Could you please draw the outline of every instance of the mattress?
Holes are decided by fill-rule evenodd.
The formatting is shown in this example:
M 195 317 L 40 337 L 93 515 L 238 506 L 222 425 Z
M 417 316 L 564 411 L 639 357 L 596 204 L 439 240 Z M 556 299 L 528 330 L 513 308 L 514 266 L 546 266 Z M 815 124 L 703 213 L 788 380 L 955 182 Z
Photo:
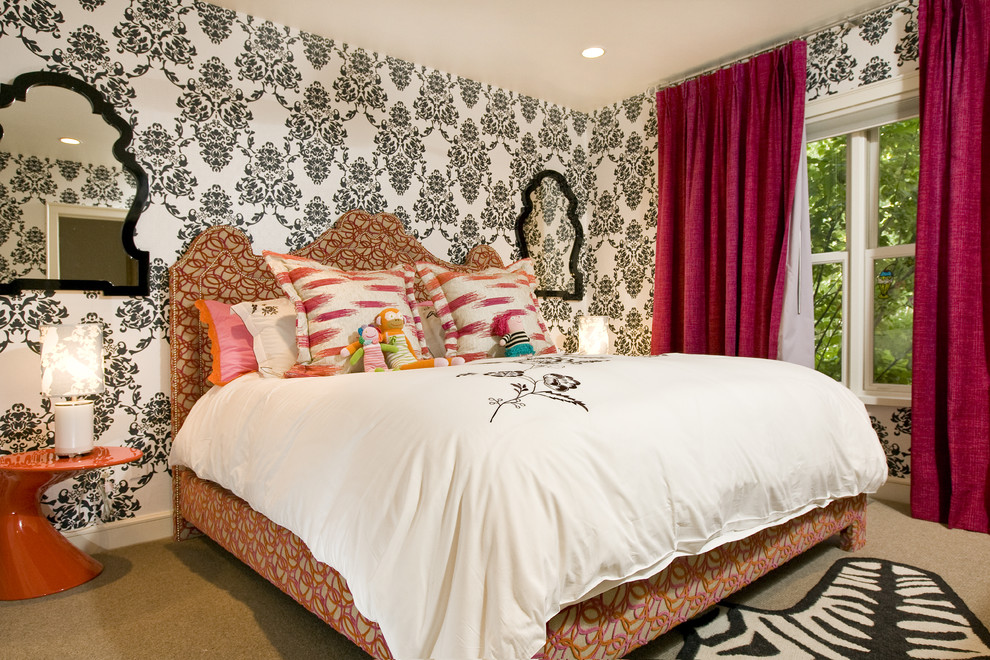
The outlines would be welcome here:
M 249 375 L 209 392 L 195 404 L 173 445 L 171 461 L 231 490 L 260 512 L 299 536 L 317 559 L 333 567 L 347 579 L 358 611 L 378 623 L 393 653 L 400 658 L 529 658 L 543 647 L 546 622 L 562 608 L 627 581 L 655 574 L 679 556 L 702 553 L 845 497 L 877 491 L 887 474 L 885 457 L 862 403 L 847 389 L 810 369 L 774 360 L 676 355 L 646 357 L 561 355 L 480 361 L 439 369 L 280 380 Z

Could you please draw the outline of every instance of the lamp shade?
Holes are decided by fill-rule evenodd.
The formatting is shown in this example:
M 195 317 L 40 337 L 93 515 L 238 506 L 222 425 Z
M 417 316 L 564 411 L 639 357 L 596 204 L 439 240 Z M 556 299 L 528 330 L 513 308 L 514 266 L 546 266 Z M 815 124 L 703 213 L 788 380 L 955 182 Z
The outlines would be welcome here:
M 609 340 L 607 322 L 609 317 L 601 316 L 583 316 L 578 318 L 578 328 L 579 354 L 600 355 L 607 354 L 609 349 Z
M 72 325 L 41 326 L 41 349 L 42 393 L 49 397 L 75 397 L 90 394 L 98 394 L 105 391 L 103 353 L 103 326 L 99 323 L 83 323 Z

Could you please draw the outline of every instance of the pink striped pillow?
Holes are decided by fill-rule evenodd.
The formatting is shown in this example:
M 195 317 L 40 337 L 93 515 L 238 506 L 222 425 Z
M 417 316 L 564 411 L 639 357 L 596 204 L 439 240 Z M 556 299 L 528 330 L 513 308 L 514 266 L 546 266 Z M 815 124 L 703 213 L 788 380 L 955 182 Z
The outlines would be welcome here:
M 534 291 L 536 284 L 532 259 L 522 259 L 510 265 L 506 269 L 494 268 L 468 273 L 452 271 L 438 265 L 422 262 L 416 263 L 416 270 L 433 302 L 435 310 L 440 319 L 445 337 L 444 345 L 447 358 L 457 355 L 469 360 L 502 355 L 497 336 L 493 334 L 491 324 L 495 316 L 505 312 L 511 312 L 523 316 L 525 329 L 537 354 L 557 353 L 556 348 L 548 336 L 546 324 L 540 313 Z
M 286 377 L 340 374 L 347 371 L 347 358 L 340 356 L 340 350 L 355 340 L 360 326 L 373 322 L 375 317 L 384 308 L 395 307 L 405 317 L 411 349 L 421 358 L 424 340 L 421 322 L 415 308 L 413 271 L 408 267 L 397 266 L 392 270 L 372 271 L 342 271 L 305 258 L 265 251 L 264 259 L 296 309 L 296 335 L 299 362 L 286 373 Z

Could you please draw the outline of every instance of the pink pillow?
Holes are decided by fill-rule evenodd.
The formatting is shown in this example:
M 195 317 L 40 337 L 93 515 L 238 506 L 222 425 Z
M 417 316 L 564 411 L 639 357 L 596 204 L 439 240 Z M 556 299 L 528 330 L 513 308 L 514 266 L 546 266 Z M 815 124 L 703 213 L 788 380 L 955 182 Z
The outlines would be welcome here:
M 556 347 L 548 336 L 546 325 L 540 313 L 535 293 L 536 280 L 531 259 L 522 259 L 504 268 L 491 268 L 476 272 L 456 272 L 438 265 L 422 262 L 416 263 L 416 269 L 433 303 L 445 336 L 444 343 L 446 357 L 461 356 L 468 360 L 502 355 L 497 336 L 493 335 L 492 322 L 497 315 L 508 312 L 523 318 L 523 326 L 537 354 L 557 353 Z
M 296 310 L 296 338 L 298 350 L 298 363 L 287 372 L 286 376 L 334 375 L 348 372 L 347 358 L 340 355 L 340 350 L 356 340 L 359 327 L 373 322 L 380 310 L 396 307 L 405 319 L 410 348 L 418 359 L 424 357 L 422 348 L 425 344 L 420 318 L 415 310 L 414 287 L 414 273 L 410 267 L 397 266 L 391 270 L 371 271 L 342 271 L 305 258 L 265 251 L 263 257 Z
M 216 385 L 225 385 L 238 377 L 259 370 L 253 347 L 253 338 L 242 320 L 232 312 L 230 305 L 212 300 L 197 300 L 194 304 L 200 312 L 200 318 L 207 326 L 211 343 L 212 371 L 207 380 Z

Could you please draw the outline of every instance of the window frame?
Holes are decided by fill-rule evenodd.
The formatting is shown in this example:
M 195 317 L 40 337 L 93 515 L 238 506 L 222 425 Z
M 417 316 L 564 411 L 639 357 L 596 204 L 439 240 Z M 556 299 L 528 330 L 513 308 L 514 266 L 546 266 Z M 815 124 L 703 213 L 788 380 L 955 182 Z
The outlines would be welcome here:
M 805 117 L 807 142 L 845 135 L 850 135 L 847 145 L 846 198 L 846 251 L 812 254 L 812 265 L 842 262 L 842 354 L 841 363 L 842 381 L 867 404 L 900 406 L 911 405 L 911 385 L 873 383 L 873 316 L 875 286 L 866 283 L 873 280 L 874 263 L 878 259 L 915 256 L 915 244 L 878 247 L 879 189 L 879 126 L 919 116 L 919 75 L 914 73 L 807 103 Z M 859 171 L 864 171 L 865 176 L 853 176 Z

